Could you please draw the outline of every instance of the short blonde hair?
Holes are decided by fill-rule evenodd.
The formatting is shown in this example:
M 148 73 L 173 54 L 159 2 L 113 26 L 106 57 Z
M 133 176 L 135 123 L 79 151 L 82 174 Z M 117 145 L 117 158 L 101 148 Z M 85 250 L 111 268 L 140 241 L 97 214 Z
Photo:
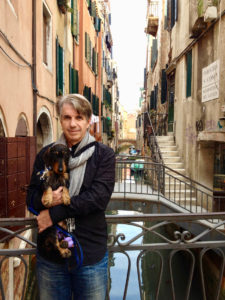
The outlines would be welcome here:
M 57 100 L 56 108 L 58 115 L 61 117 L 62 108 L 64 104 L 68 104 L 72 105 L 75 110 L 76 110 L 78 114 L 85 116 L 85 117 L 89 121 L 92 115 L 92 107 L 90 103 L 83 95 L 77 94 L 68 94 L 59 98 L 58 102 Z

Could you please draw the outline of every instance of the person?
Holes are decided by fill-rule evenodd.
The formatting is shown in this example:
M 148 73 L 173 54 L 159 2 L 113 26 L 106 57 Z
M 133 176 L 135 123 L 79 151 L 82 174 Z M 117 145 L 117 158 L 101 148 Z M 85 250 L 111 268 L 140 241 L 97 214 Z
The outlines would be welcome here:
M 37 175 L 40 171 L 45 169 L 43 158 L 45 152 L 52 144 L 45 147 L 37 154 L 27 195 L 27 206 L 32 204 L 34 209 L 39 212 L 37 219 L 39 233 L 63 220 L 66 220 L 69 230 L 74 233 L 80 244 L 83 251 L 83 263 L 81 267 L 77 268 L 69 268 L 68 264 L 59 264 L 53 263 L 41 257 L 37 250 L 37 277 L 40 296 L 40 300 L 52 300 L 87 299 L 98 300 L 105 299 L 107 285 L 108 263 L 107 240 L 107 225 L 105 219 L 105 211 L 113 191 L 115 180 L 115 155 L 113 150 L 104 144 L 95 141 L 94 137 L 89 134 L 89 130 L 92 113 L 91 103 L 84 96 L 77 94 L 69 94 L 61 97 L 57 103 L 57 112 L 59 115 L 62 129 L 62 133 L 59 139 L 56 143 L 62 143 L 68 146 L 71 152 L 69 164 L 70 172 L 70 181 L 69 192 L 71 199 L 71 203 L 68 207 L 62 204 L 62 186 L 53 192 L 53 202 L 51 207 L 46 209 L 42 202 L 42 196 L 40 176 Z

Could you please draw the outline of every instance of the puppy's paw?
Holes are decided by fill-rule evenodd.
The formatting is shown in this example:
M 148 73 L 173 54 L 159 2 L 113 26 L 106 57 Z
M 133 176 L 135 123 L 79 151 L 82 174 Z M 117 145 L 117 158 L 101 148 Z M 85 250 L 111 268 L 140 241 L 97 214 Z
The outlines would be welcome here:
M 65 187 L 63 187 L 62 198 L 64 206 L 65 205 L 70 205 L 70 197 L 68 189 Z
M 63 241 L 59 241 L 61 242 L 59 243 L 61 248 L 65 249 L 68 248 L 68 242 L 65 240 L 61 240 Z
M 52 194 L 52 189 L 49 187 L 43 194 L 42 198 L 42 202 L 44 206 L 48 208 L 52 206 L 53 199 Z
M 65 258 L 69 258 L 71 255 L 71 251 L 68 249 L 61 249 L 61 251 L 60 252 L 62 257 Z

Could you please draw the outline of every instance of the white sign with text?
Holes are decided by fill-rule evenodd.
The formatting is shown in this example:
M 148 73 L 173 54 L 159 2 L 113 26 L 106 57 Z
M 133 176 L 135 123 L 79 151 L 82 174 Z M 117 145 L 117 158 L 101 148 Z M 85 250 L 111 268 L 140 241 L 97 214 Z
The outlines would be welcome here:
M 204 102 L 215 99 L 219 98 L 219 59 L 208 66 L 202 69 L 202 102 Z

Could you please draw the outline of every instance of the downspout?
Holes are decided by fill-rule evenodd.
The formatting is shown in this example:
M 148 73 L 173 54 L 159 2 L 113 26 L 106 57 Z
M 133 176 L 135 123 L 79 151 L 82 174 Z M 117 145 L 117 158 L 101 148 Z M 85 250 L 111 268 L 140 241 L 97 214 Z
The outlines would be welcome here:
M 36 0 L 32 0 L 32 77 L 33 97 L 33 136 L 36 136 L 37 134 L 37 88 L 36 86 L 37 82 L 37 77 L 36 58 L 37 54 L 36 53 Z

